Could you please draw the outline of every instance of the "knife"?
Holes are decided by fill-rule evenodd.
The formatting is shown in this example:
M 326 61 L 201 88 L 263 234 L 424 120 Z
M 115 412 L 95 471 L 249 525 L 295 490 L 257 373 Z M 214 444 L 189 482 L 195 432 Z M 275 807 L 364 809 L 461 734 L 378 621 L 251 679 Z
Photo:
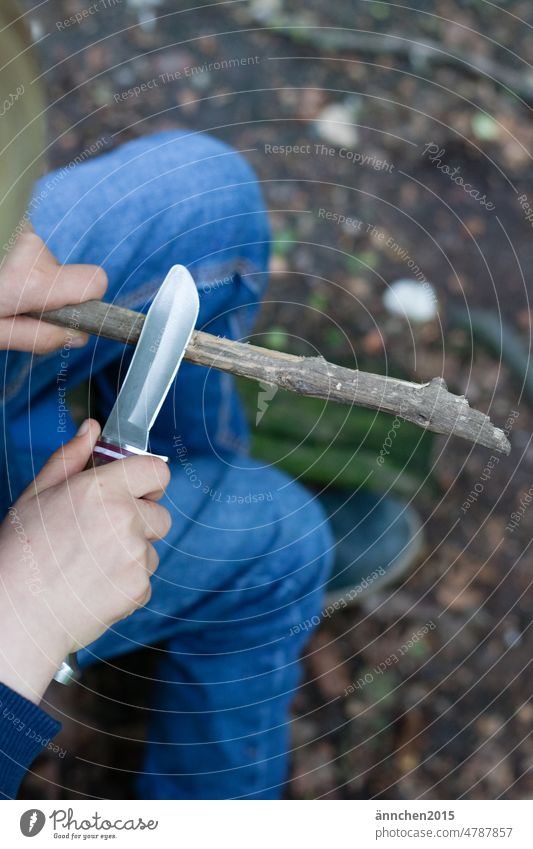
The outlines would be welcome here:
M 140 336 L 124 381 L 87 468 L 100 466 L 135 455 L 153 456 L 147 451 L 150 429 L 154 423 L 179 369 L 196 324 L 199 312 L 199 297 L 193 278 L 184 266 L 176 265 L 171 268 L 156 295 L 146 316 Z M 54 678 L 58 683 L 71 684 L 77 676 L 75 670 L 75 658 L 69 657 L 61 666 Z

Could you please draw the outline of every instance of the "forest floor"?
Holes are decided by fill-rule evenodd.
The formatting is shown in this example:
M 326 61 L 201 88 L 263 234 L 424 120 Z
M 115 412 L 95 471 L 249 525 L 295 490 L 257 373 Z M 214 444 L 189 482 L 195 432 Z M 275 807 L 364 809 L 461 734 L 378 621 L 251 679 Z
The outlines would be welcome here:
M 297 352 L 313 344 L 330 360 L 362 363 L 371 371 L 395 371 L 421 382 L 437 375 L 503 427 L 511 411 L 519 411 L 510 435 L 513 451 L 482 478 L 490 452 L 440 438 L 435 442 L 432 474 L 436 486 L 413 499 L 426 524 L 425 559 L 397 590 L 326 620 L 314 636 L 295 710 L 291 798 L 531 798 L 533 791 L 533 706 L 529 676 L 533 599 L 529 516 L 510 534 L 505 526 L 533 480 L 532 414 L 519 380 L 500 358 L 453 323 L 454 311 L 487 309 L 508 324 L 510 335 L 530 348 L 532 232 L 518 197 L 533 198 L 532 123 L 529 104 L 504 85 L 474 71 L 480 57 L 527 78 L 526 61 L 533 61 L 533 12 L 528 2 L 507 2 L 504 11 L 491 3 L 439 0 L 430 12 L 350 0 L 286 4 L 286 11 L 307 27 L 347 27 L 437 41 L 444 52 L 460 51 L 467 63 L 437 64 L 422 50 L 396 57 L 386 46 L 371 53 L 308 41 L 309 29 L 288 33 L 260 23 L 266 2 L 238 2 L 178 13 L 188 4 L 162 3 L 158 11 L 167 15 L 151 32 L 134 26 L 134 14 L 124 2 L 63 31 L 56 27 L 83 4 L 59 0 L 37 6 L 31 17 L 36 35 L 49 33 L 40 47 L 51 102 L 52 166 L 62 167 L 101 138 L 111 147 L 137 135 L 178 125 L 213 133 L 244 152 L 257 171 L 270 210 L 275 240 L 269 301 L 261 315 L 259 331 L 275 332 L 283 347 Z M 127 670 L 151 667 L 150 651 L 123 660 L 124 674 L 94 669 L 65 699 L 71 716 L 60 739 L 68 754 L 60 763 L 45 757 L 25 783 L 25 796 L 129 798 L 133 793 L 130 777 L 140 765 L 146 697 Z M 439 318 L 412 331 L 382 305 L 388 283 L 410 276 L 411 257 L 438 293 Z M 382 676 L 372 673 L 428 622 L 436 626 Z M 179 69 L 182 77 L 116 104 L 113 95 Z M 333 104 L 358 127 L 327 124 Z M 320 210 L 357 218 L 361 226 L 341 226 Z M 221 70 L 207 66 L 231 57 L 257 59 Z M 454 168 L 475 191 L 469 195 L 449 174 Z M 467 512 L 460 509 L 471 490 L 478 494 Z M 427 154 L 435 148 L 448 173 Z M 275 152 L 275 145 L 291 146 L 300 152 Z M 341 154 L 342 149 L 360 152 L 358 159 Z M 369 684 L 353 688 L 366 674 Z

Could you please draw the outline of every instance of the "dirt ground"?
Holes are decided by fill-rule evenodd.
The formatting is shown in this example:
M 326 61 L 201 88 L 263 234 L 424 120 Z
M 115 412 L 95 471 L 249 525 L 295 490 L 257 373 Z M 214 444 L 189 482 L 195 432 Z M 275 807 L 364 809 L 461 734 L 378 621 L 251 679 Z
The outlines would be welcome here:
M 51 165 L 62 167 L 101 138 L 109 148 L 138 135 L 177 125 L 212 132 L 246 153 L 261 179 L 275 234 L 270 300 L 262 314 L 259 331 L 277 329 L 288 351 L 314 344 L 329 360 L 354 364 L 379 372 L 393 372 L 421 382 L 438 375 L 504 428 L 512 410 L 511 455 L 484 472 L 491 452 L 440 437 L 434 445 L 433 488 L 423 488 L 413 501 L 425 521 L 427 543 L 423 561 L 398 590 L 329 619 L 314 636 L 295 709 L 292 799 L 530 798 L 533 792 L 533 705 L 530 679 L 532 590 L 531 515 L 526 511 L 514 531 L 505 530 L 533 482 L 532 413 L 521 375 L 458 323 L 465 310 L 488 310 L 505 324 L 504 338 L 530 348 L 533 239 L 522 195 L 533 204 L 531 99 L 512 91 L 507 74 L 527 85 L 531 75 L 533 10 L 528 2 L 508 2 L 503 9 L 484 2 L 447 0 L 409 10 L 368 2 L 239 2 L 183 12 L 190 4 L 169 2 L 158 6 L 161 19 L 153 31 L 135 26 L 135 13 L 125 1 L 60 31 L 56 25 L 84 7 L 81 2 L 25 3 L 38 38 L 51 102 Z M 71 715 L 61 739 L 68 754 L 64 759 L 42 758 L 37 773 L 70 789 L 60 790 L 32 775 L 25 781 L 25 797 L 131 797 L 131 776 L 139 764 L 147 693 L 130 671 L 150 669 L 150 653 L 125 660 L 123 676 L 103 670 L 88 672 L 84 687 L 62 696 Z M 385 310 L 382 297 L 390 281 L 412 276 L 411 258 L 438 293 L 439 317 L 413 330 Z M 372 50 L 320 40 L 331 29 L 405 36 L 411 53 L 394 55 L 390 38 L 375 42 Z M 179 69 L 182 77 L 116 104 L 113 95 Z M 372 672 L 429 622 L 436 626 L 382 675 Z M 299 27 L 268 28 L 266 10 L 296 19 Z M 461 54 L 466 60 L 443 62 L 421 47 L 429 38 L 440 44 L 440 57 Z M 347 124 L 328 124 L 332 104 L 341 108 Z M 341 225 L 325 213 L 349 215 L 361 225 Z M 222 68 L 208 66 L 230 57 L 247 61 Z M 491 79 L 475 69 L 490 61 Z M 467 511 L 460 509 L 471 491 L 477 493 Z M 298 147 L 299 152 L 275 151 L 275 145 Z M 460 173 L 471 193 L 451 177 Z

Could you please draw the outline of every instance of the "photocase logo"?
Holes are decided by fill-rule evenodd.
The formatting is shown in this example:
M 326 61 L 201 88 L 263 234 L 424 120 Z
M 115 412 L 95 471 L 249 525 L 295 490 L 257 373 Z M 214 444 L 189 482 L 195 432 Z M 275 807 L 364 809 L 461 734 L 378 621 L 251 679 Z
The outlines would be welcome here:
M 277 385 L 270 384 L 263 381 L 259 383 L 260 390 L 258 396 L 258 408 L 256 418 L 256 427 L 260 424 L 269 407 L 271 402 L 275 397 L 279 389 Z
M 20 828 L 23 835 L 27 837 L 33 837 L 40 833 L 44 826 L 46 821 L 45 813 L 37 809 L 30 809 L 21 816 L 20 823 Z

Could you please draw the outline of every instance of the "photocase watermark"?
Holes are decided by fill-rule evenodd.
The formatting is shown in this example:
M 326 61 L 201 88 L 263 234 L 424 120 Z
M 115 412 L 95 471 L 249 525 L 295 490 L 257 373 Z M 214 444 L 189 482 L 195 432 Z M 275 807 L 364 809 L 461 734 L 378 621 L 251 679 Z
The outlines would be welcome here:
M 202 74 L 229 70 L 236 68 L 259 64 L 263 60 L 258 56 L 244 56 L 219 60 L 194 66 L 186 66 L 173 72 L 165 72 L 144 82 L 114 94 L 113 99 L 115 103 L 120 103 L 139 96 L 148 91 L 160 88 L 179 80 L 188 80 Z
M 276 396 L 279 390 L 279 386 L 275 384 L 270 384 L 261 380 L 259 383 L 258 404 L 256 418 L 256 426 L 260 426 L 259 425 L 269 408 L 271 403 Z
M 386 171 L 390 173 L 394 170 L 394 164 L 385 159 L 380 159 L 373 154 L 369 154 L 359 151 L 343 147 L 338 148 L 321 143 L 314 145 L 316 156 L 337 157 L 349 161 L 354 165 L 359 165 L 363 167 L 368 167 L 376 171 Z
M 72 348 L 73 334 L 80 326 L 79 320 L 80 314 L 79 310 L 73 309 L 71 318 L 68 326 L 69 332 L 60 353 L 61 360 L 59 370 L 56 376 L 57 395 L 58 407 L 58 422 L 57 433 L 66 433 L 69 419 L 69 411 L 66 399 L 69 361 L 70 353 Z
M 366 232 L 375 241 L 382 242 L 392 255 L 394 259 L 404 263 L 409 270 L 414 280 L 418 281 L 422 287 L 429 295 L 432 301 L 436 303 L 437 299 L 434 289 L 429 282 L 420 267 L 409 253 L 407 249 L 403 246 L 393 237 L 373 224 L 367 224 Z
M 487 462 L 480 476 L 479 480 L 472 489 L 461 507 L 461 509 L 464 515 L 478 499 L 483 492 L 485 487 L 485 483 L 489 480 L 492 475 L 493 470 L 499 462 L 500 458 L 496 455 L 492 455 Z
M 314 629 L 319 626 L 324 619 L 328 619 L 340 610 L 347 608 L 379 578 L 384 576 L 387 573 L 383 567 L 379 567 L 356 585 L 346 592 L 334 602 L 328 605 L 318 614 L 291 627 L 288 636 L 293 636 L 303 632 L 307 632 Z
M 4 252 L 9 251 L 15 244 L 19 237 L 25 229 L 31 217 L 31 215 L 48 196 L 53 189 L 62 182 L 64 178 L 72 169 L 100 151 L 107 146 L 107 141 L 101 138 L 86 148 L 67 165 L 53 174 L 40 189 L 38 193 L 33 196 L 24 215 L 11 235 L 8 241 L 1 247 Z
M 519 506 L 516 511 L 511 512 L 510 520 L 506 526 L 506 528 L 511 534 L 519 526 L 533 500 L 533 486 L 532 484 L 525 494 L 521 495 Z
M 62 809 L 55 809 L 47 816 L 41 809 L 30 808 L 21 815 L 20 822 L 20 830 L 25 837 L 32 837 L 38 835 L 49 821 L 54 837 L 60 839 L 79 840 L 85 844 L 87 840 L 115 840 L 122 832 L 155 831 L 159 826 L 159 821 L 154 819 L 146 820 L 141 817 L 120 817 L 112 820 L 96 811 L 89 814 L 83 811 L 81 815 L 75 815 L 74 808 Z
M 376 461 L 378 465 L 383 466 L 385 462 L 386 457 L 390 455 L 393 445 L 397 435 L 397 432 L 404 420 L 402 417 L 404 413 L 404 407 L 402 403 L 399 414 L 396 414 L 378 455 Z
M 438 300 L 434 289 L 419 266 L 411 256 L 406 248 L 401 245 L 396 239 L 375 225 L 330 209 L 318 208 L 317 217 L 344 227 L 347 232 L 351 231 L 371 237 L 373 241 L 382 243 L 394 259 L 405 264 L 413 277 L 428 294 L 432 302 L 437 304 Z
M 325 209 L 326 208 L 320 208 L 317 213 L 317 217 L 344 227 L 347 231 L 351 230 L 361 232 L 365 226 L 364 222 L 359 219 L 348 216 L 341 213 Z
M 525 220 L 529 222 L 533 228 L 533 210 L 529 202 L 528 196 L 524 193 L 518 196 L 518 201 L 523 212 Z
M 222 502 L 223 498 L 223 493 L 217 489 L 213 489 L 210 485 L 202 479 L 193 463 L 189 459 L 189 453 L 181 435 L 179 434 L 173 437 L 173 445 L 177 459 L 188 478 L 190 484 L 193 489 L 201 490 L 203 494 L 208 496 L 215 502 Z
M 446 154 L 446 149 L 433 142 L 427 142 L 423 151 L 422 156 L 427 156 L 428 160 L 442 173 L 449 177 L 451 181 L 463 189 L 464 192 L 475 200 L 488 211 L 494 211 L 496 207 L 494 203 L 487 200 L 486 194 L 481 194 L 481 192 L 470 183 L 466 182 L 461 175 L 459 166 L 453 167 L 442 161 Z
M 501 459 L 499 455 L 492 455 L 487 462 L 478 480 L 461 506 L 461 510 L 464 515 L 469 510 L 472 505 L 476 503 L 480 496 L 484 491 L 486 482 L 491 478 L 494 469 L 499 463 Z M 516 421 L 519 416 L 519 412 L 514 410 L 509 414 L 503 430 L 507 438 L 508 437 Z
M 22 84 L 20 84 L 14 93 L 10 93 L 4 100 L 0 105 L 0 117 L 4 117 L 7 113 L 18 100 L 24 95 L 25 91 L 25 86 Z
M 177 435 L 173 437 L 173 446 L 175 450 L 177 459 L 184 471 L 192 488 L 200 491 L 214 502 L 219 503 L 225 503 L 231 505 L 248 505 L 269 502 L 273 502 L 274 496 L 271 490 L 266 490 L 258 492 L 238 493 L 224 492 L 218 489 L 214 489 L 210 484 L 203 479 L 199 473 L 198 469 L 189 459 L 189 453 L 181 435 Z
M 75 816 L 73 807 L 66 809 L 55 809 L 49 816 L 54 832 L 54 836 L 71 838 L 82 837 L 75 832 L 89 832 L 83 836 L 97 837 L 99 831 L 104 833 L 99 835 L 101 839 L 107 839 L 118 836 L 111 832 L 136 831 L 155 831 L 159 824 L 158 820 L 145 820 L 141 817 L 127 818 L 122 818 L 111 820 L 97 812 L 88 816 L 84 813 L 78 820 Z M 61 831 L 66 832 L 61 835 Z
M 77 12 L 65 20 L 56 22 L 56 29 L 62 31 L 76 25 L 80 24 L 85 20 L 102 11 L 121 5 L 122 0 L 98 0 L 91 5 Z
M 35 836 L 41 832 L 46 823 L 46 816 L 40 809 L 30 809 L 22 814 L 20 821 L 20 830 L 25 837 L 31 837 Z
M 371 168 L 371 170 L 392 172 L 394 165 L 385 159 L 381 159 L 374 155 L 344 147 L 338 148 L 321 143 L 291 144 L 275 144 L 265 143 L 264 148 L 265 154 L 286 156 L 297 155 L 310 155 L 343 159 L 350 162 L 354 165 Z
M 431 620 L 415 632 L 396 652 L 392 653 L 384 660 L 356 681 L 345 688 L 344 695 L 346 697 L 364 689 L 368 685 L 373 683 L 376 677 L 382 675 L 389 669 L 395 665 L 419 642 L 430 632 L 435 630 L 437 625 Z
M 30 740 L 34 741 L 44 749 L 48 749 L 62 759 L 66 757 L 67 751 L 63 748 L 53 742 L 50 738 L 46 738 L 41 735 L 25 722 L 8 706 L 0 699 L 0 720 L 10 724 L 18 733 L 22 734 Z
M 28 573 L 25 578 L 25 584 L 33 595 L 38 595 L 44 590 L 40 568 L 35 558 L 30 541 L 27 535 L 22 521 L 16 508 L 13 506 L 8 509 L 9 520 L 18 539 L 22 549 L 22 554 L 21 559 L 24 566 Z
M 225 277 L 202 284 L 198 288 L 198 293 L 200 297 L 212 294 L 214 292 L 226 286 L 233 284 L 235 278 L 235 274 L 227 274 Z

